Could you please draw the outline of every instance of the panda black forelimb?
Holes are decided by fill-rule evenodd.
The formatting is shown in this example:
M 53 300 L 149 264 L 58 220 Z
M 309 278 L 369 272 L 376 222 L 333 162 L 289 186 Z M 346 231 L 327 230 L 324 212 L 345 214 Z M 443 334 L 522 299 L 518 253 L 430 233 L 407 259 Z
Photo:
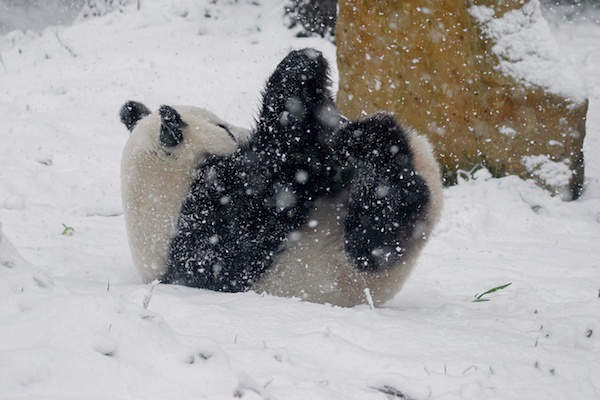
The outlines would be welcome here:
M 250 288 L 255 280 L 272 264 L 274 255 L 290 233 L 305 224 L 315 199 L 334 190 L 339 185 L 337 160 L 323 139 L 331 136 L 340 119 L 329 90 L 328 66 L 320 51 L 305 49 L 292 52 L 282 60 L 268 80 L 263 96 L 263 104 L 252 137 L 232 154 L 224 156 L 209 155 L 196 170 L 189 194 L 183 203 L 176 233 L 170 244 L 167 273 L 162 279 L 167 283 L 178 283 L 220 291 L 241 291 Z M 171 130 L 176 131 L 178 116 L 162 106 L 161 117 L 168 129 L 164 138 L 171 139 Z
M 342 163 L 348 164 L 353 172 L 350 184 L 350 194 L 345 225 L 345 246 L 347 255 L 359 270 L 371 271 L 384 269 L 402 259 L 417 240 L 421 240 L 419 224 L 425 217 L 430 199 L 430 192 L 425 181 L 414 168 L 414 156 L 407 133 L 390 114 L 380 113 L 346 125 L 335 133 L 335 149 Z
M 123 123 L 130 132 L 134 129 L 138 121 L 151 113 L 151 111 L 143 104 L 139 102 L 133 101 L 127 101 L 121 108 L 119 113 L 121 122 Z

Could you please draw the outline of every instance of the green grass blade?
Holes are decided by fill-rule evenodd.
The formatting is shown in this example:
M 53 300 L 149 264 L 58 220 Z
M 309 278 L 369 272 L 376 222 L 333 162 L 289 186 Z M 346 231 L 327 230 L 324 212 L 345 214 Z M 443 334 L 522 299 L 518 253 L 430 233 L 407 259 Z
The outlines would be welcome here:
M 480 294 L 477 294 L 473 297 L 475 297 L 474 303 L 475 302 L 489 301 L 491 299 L 484 299 L 483 296 L 487 295 L 506 288 L 512 284 L 512 282 L 509 282 L 509 283 L 495 287 L 484 292 Z

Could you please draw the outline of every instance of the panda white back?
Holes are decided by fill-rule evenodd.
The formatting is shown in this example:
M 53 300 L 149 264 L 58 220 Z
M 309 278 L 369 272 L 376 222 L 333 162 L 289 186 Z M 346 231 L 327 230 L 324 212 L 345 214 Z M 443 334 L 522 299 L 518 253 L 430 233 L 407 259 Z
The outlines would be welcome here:
M 184 122 L 182 141 L 173 146 L 165 146 L 161 141 L 160 136 L 162 120 L 159 112 L 138 115 L 140 119 L 133 122 L 131 134 L 122 153 L 121 172 L 121 190 L 128 237 L 133 260 L 143 279 L 147 282 L 161 277 L 166 271 L 169 244 L 175 231 L 182 203 L 189 192 L 194 170 L 208 154 L 226 155 L 236 150 L 239 142 L 244 142 L 250 134 L 248 130 L 230 125 L 205 109 L 188 106 L 173 106 Z M 129 102 L 123 108 L 132 107 Z
M 393 298 L 399 291 L 415 266 L 419 254 L 439 219 L 442 205 L 441 177 L 439 167 L 428 139 L 412 130 L 406 130 L 414 156 L 414 166 L 419 175 L 425 179 L 430 193 L 427 209 L 420 217 L 412 239 L 407 245 L 408 250 L 399 262 L 384 269 L 375 271 L 361 271 L 349 260 L 344 243 L 345 229 L 344 224 L 347 214 L 349 191 L 345 190 L 338 194 L 317 200 L 310 214 L 308 223 L 302 230 L 290 233 L 285 249 L 278 254 L 272 267 L 255 286 L 254 290 L 278 296 L 297 297 L 311 302 L 326 303 L 341 306 L 351 306 L 372 300 L 375 305 L 379 305 Z M 367 289 L 371 299 L 367 299 L 365 289 Z

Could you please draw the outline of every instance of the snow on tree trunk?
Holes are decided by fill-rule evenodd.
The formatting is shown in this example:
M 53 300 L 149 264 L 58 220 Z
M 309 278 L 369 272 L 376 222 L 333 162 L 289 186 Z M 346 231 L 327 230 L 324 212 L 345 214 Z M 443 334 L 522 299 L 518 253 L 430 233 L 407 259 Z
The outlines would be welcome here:
M 354 118 L 379 110 L 393 111 L 399 119 L 428 135 L 434 145 L 447 183 L 453 183 L 461 170 L 471 170 L 479 165 L 486 166 L 495 177 L 512 174 L 531 179 L 566 199 L 577 198 L 582 192 L 584 171 L 582 146 L 585 134 L 585 121 L 588 104 L 583 86 L 570 63 L 560 52 L 540 9 L 539 1 L 501 0 L 482 0 L 470 2 L 463 0 L 393 1 L 340 0 L 336 34 L 340 85 L 337 99 L 340 109 L 349 117 Z

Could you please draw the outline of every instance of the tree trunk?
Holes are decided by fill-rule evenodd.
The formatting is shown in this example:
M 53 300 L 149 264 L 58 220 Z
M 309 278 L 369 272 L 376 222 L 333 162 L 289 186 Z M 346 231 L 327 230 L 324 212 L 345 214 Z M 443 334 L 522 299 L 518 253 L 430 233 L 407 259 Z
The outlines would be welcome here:
M 433 143 L 447 183 L 454 183 L 460 170 L 471 170 L 479 165 L 484 166 L 496 177 L 512 174 L 532 179 L 565 199 L 577 198 L 582 191 L 584 172 L 582 144 L 585 134 L 585 121 L 588 104 L 583 87 L 568 61 L 563 59 L 542 15 L 538 0 L 531 0 L 523 5 L 521 0 L 434 0 L 424 1 L 340 0 L 336 32 L 337 54 L 340 79 L 337 101 L 341 111 L 351 118 L 382 110 L 393 112 L 400 120 L 426 134 Z

